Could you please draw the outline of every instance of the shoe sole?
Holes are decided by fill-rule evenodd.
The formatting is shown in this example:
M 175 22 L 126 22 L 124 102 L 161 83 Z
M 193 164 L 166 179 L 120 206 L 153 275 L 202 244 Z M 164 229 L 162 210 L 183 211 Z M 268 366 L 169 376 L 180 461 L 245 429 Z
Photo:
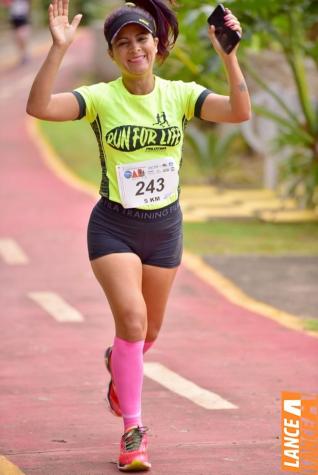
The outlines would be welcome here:
M 108 386 L 107 398 L 109 406 L 108 407 L 108 408 L 112 415 L 113 415 L 117 417 L 122 417 L 122 414 L 119 414 L 112 408 L 110 400 L 110 393 L 112 382 L 112 378 Z M 105 365 L 110 375 L 110 377 L 112 377 L 110 367 L 110 361 L 111 347 L 109 347 L 106 351 L 104 357 Z
M 117 417 L 122 417 L 122 414 L 117 413 L 112 407 L 110 401 L 110 392 L 112 383 L 110 382 L 108 387 L 107 398 L 108 404 L 108 408 L 112 415 L 116 416 Z
M 120 471 L 127 472 L 146 471 L 147 471 L 151 469 L 151 463 L 149 462 L 143 462 L 138 460 L 134 460 L 132 463 L 122 466 L 121 467 L 118 463 L 117 466 L 117 467 Z
M 104 359 L 106 368 L 108 371 L 111 376 L 110 365 L 110 357 L 112 350 L 112 349 L 110 346 L 105 352 Z

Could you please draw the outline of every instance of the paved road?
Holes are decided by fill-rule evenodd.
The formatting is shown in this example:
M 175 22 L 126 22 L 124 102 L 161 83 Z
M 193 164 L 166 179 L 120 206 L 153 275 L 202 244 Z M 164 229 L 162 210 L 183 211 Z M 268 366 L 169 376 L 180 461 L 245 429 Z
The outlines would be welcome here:
M 105 410 L 105 372 L 102 359 L 104 347 L 113 341 L 114 327 L 109 309 L 91 271 L 86 253 L 85 237 L 87 220 L 94 201 L 89 195 L 68 186 L 47 169 L 38 149 L 27 132 L 24 108 L 33 68 L 37 66 L 38 58 L 24 70 L 25 77 L 18 71 L 11 70 L 1 76 L 1 86 L 6 92 L 0 99 L 5 118 L 0 129 L 1 149 L 1 218 L 0 238 L 7 246 L 7 251 L 0 259 L 1 324 L 0 369 L 1 373 L 0 400 L 0 474 L 19 473 L 10 463 L 27 475 L 106 475 L 118 472 L 115 466 L 122 423 Z M 144 424 L 150 427 L 150 451 L 154 475 L 270 475 L 279 473 L 280 425 L 280 394 L 282 390 L 313 392 L 317 389 L 318 371 L 317 364 L 318 348 L 317 339 L 282 326 L 278 323 L 230 302 L 220 293 L 183 266 L 179 272 L 169 305 L 166 319 L 159 341 L 145 358 L 147 363 L 157 363 L 209 392 L 210 396 L 223 404 L 223 409 L 208 409 L 196 402 L 180 395 L 149 377 L 145 377 L 143 399 Z M 70 52 L 59 87 L 67 86 L 85 64 L 91 50 L 90 37 L 84 34 L 79 38 Z M 56 315 L 48 312 L 49 302 L 58 311 Z M 225 410 L 226 403 L 236 407 Z M 12 249 L 13 243 L 21 250 Z M 57 320 L 62 314 L 65 320 Z
M 317 291 L 318 277 L 318 256 L 289 256 L 205 256 L 205 261 L 212 266 L 232 281 L 246 293 L 257 300 L 264 302 L 276 308 L 296 315 L 302 318 L 307 318 L 318 319 L 318 295 Z

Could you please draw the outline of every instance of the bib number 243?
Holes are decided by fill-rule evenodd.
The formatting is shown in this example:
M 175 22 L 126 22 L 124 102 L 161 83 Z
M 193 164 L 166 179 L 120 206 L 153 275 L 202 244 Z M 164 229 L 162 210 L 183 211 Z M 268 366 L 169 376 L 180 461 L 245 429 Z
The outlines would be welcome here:
M 131 208 L 151 204 L 158 204 L 173 195 L 177 195 L 179 179 L 178 172 L 178 168 L 173 158 L 165 158 L 149 160 L 132 164 L 117 165 L 116 169 L 120 194 L 122 203 L 125 208 Z
M 148 191 L 152 194 L 156 192 L 160 192 L 164 191 L 165 186 L 165 182 L 164 178 L 159 178 L 156 180 L 152 179 L 147 185 L 144 181 L 140 181 L 136 183 L 137 190 L 136 195 L 137 196 L 144 196 Z

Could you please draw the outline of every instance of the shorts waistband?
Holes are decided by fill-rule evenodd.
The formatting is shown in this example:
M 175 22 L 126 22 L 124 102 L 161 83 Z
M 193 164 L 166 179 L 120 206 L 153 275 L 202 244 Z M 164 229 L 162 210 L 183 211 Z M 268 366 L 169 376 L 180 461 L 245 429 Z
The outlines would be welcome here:
M 165 219 L 180 210 L 180 204 L 178 200 L 162 208 L 151 210 L 147 210 L 136 208 L 125 208 L 119 203 L 112 201 L 105 197 L 101 197 L 100 202 L 102 206 L 108 209 L 117 214 L 125 216 L 132 219 L 141 221 L 150 222 L 159 221 Z

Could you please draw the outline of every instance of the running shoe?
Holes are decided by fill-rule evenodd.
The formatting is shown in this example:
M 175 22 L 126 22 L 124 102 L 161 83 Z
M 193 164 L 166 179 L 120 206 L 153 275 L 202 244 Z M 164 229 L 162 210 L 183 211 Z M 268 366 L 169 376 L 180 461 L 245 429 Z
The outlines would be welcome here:
M 105 355 L 105 364 L 108 371 L 111 377 L 108 387 L 107 394 L 107 399 L 109 403 L 109 408 L 112 414 L 121 418 L 122 414 L 120 407 L 118 397 L 115 386 L 112 380 L 111 365 L 111 359 L 112 347 L 110 347 L 106 350 Z
M 146 432 L 148 431 L 148 427 L 142 427 L 138 426 L 132 428 L 125 432 L 121 439 L 121 443 L 119 460 L 117 466 L 120 471 L 128 472 L 141 471 L 146 471 L 151 468 L 151 464 L 148 460 L 147 449 L 148 444 Z

